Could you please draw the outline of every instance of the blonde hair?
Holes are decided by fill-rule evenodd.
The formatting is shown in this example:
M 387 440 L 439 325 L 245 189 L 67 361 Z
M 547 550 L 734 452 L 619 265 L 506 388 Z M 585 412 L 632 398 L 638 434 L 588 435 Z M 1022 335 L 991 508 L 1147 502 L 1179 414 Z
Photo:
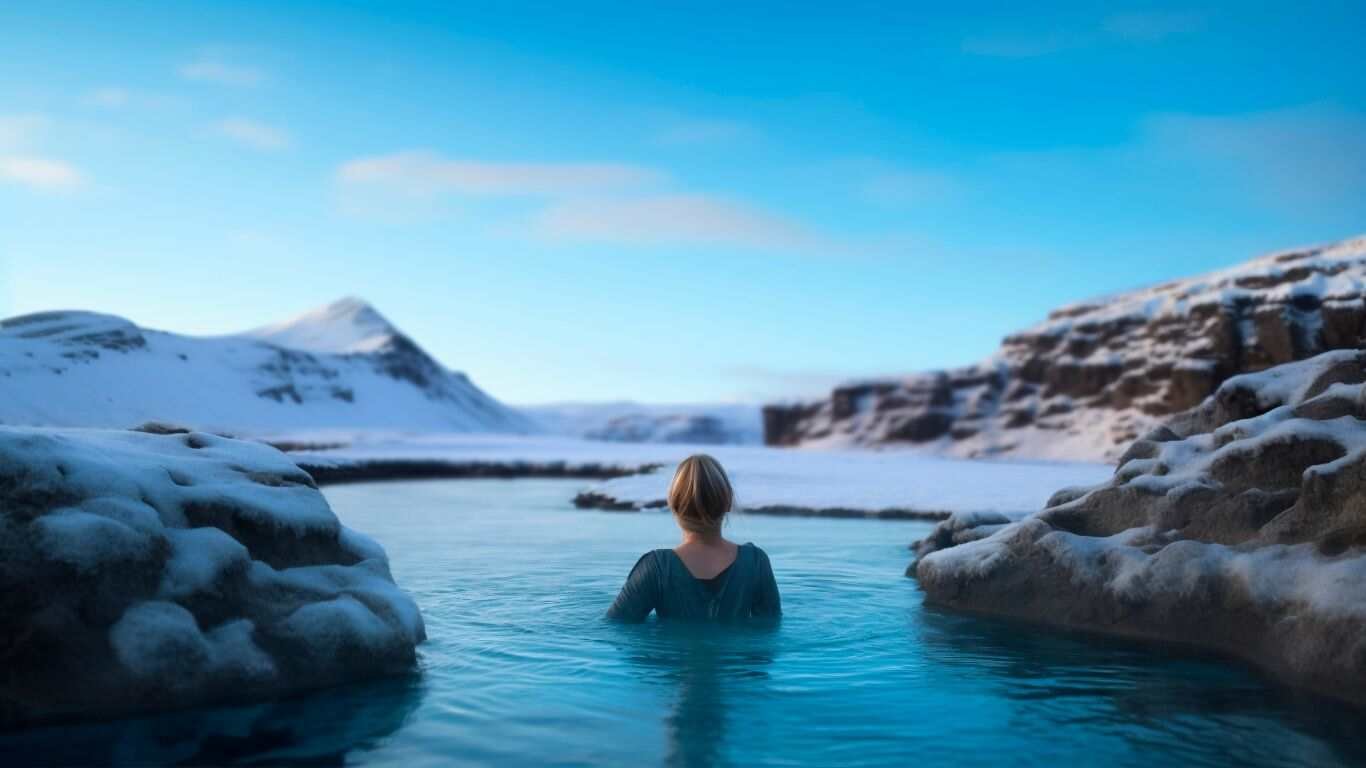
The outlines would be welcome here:
M 679 464 L 668 491 L 667 500 L 681 527 L 690 532 L 706 532 L 719 529 L 732 506 L 733 492 L 729 479 L 719 462 L 707 454 L 697 454 L 688 457 Z

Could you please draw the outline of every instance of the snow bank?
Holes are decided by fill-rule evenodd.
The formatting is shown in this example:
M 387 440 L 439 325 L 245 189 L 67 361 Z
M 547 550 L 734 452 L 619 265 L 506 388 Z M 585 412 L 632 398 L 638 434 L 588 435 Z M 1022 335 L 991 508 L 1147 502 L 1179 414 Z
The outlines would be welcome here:
M 1130 446 L 1110 481 L 1091 488 L 1060 491 L 1042 511 L 1011 525 L 992 517 L 959 515 L 944 522 L 915 548 L 920 556 L 912 568 L 931 603 L 1099 631 L 1196 643 L 1246 657 L 1288 680 L 1366 704 L 1366 352 L 1340 351 L 1227 380 L 1203 405 Z
M 736 489 L 737 503 L 742 509 L 787 508 L 803 509 L 894 510 L 925 512 L 979 511 L 1021 515 L 1039 507 L 1057 486 L 1094 482 L 1109 473 L 1109 466 L 1096 464 L 998 461 L 947 459 L 894 451 L 887 452 L 718 448 L 708 451 L 724 464 Z M 676 460 L 654 472 L 611 479 L 596 485 L 591 491 L 616 500 L 642 506 L 664 500 Z
M 266 446 L 199 433 L 156 435 L 131 432 L 0 427 L 0 658 L 7 673 L 0 681 L 0 727 L 230 701 L 261 699 L 410 668 L 425 631 L 415 604 L 393 585 L 383 551 L 375 543 L 342 527 L 309 477 L 284 455 Z

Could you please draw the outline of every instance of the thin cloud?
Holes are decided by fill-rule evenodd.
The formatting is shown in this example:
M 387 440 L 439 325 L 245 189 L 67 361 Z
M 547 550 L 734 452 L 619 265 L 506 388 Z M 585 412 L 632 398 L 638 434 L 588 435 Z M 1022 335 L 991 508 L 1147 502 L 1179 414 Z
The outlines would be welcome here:
M 337 171 L 337 180 L 347 186 L 392 189 L 406 194 L 427 195 L 443 192 L 479 197 L 555 197 L 593 193 L 648 184 L 661 179 L 662 175 L 650 169 L 626 164 L 568 163 L 496 163 L 448 159 L 435 152 L 413 151 L 359 158 L 345 163 Z
M 831 242 L 792 220 L 737 202 L 709 196 L 680 194 L 621 199 L 574 200 L 553 205 L 536 217 L 534 229 L 541 236 L 554 241 L 610 243 L 640 246 L 682 245 L 719 245 L 782 250 L 809 250 L 836 247 Z
M 179 69 L 180 75 L 187 80 L 239 87 L 252 87 L 264 82 L 266 77 L 264 72 L 258 68 L 230 61 L 225 55 L 219 52 L 205 52 Z
M 1074 38 L 1061 31 L 1033 34 L 998 34 L 973 36 L 963 40 L 962 49 L 965 53 L 980 56 L 1002 58 L 1032 58 L 1059 52 L 1074 45 Z
M 262 151 L 274 151 L 287 148 L 291 142 L 289 135 L 283 130 L 259 121 L 240 117 L 223 119 L 213 126 L 215 132 L 245 146 Z
M 725 143 L 743 140 L 753 137 L 758 132 L 750 125 L 740 121 L 725 119 L 709 119 L 685 118 L 674 120 L 656 135 L 656 143 L 672 146 L 683 146 Z
M 111 109 L 117 109 L 127 106 L 131 100 L 131 93 L 125 88 L 110 86 L 96 89 L 88 94 L 85 100 L 90 105 Z
M 441 193 L 476 199 L 525 199 L 533 202 L 529 223 L 531 234 L 545 241 L 561 243 L 609 243 L 628 246 L 704 245 L 807 252 L 846 253 L 856 250 L 788 218 L 738 201 L 710 195 L 657 191 L 669 181 L 666 175 L 653 169 L 628 164 L 594 163 L 497 163 L 449 159 L 430 151 L 413 151 L 359 158 L 339 166 L 335 177 L 346 195 L 343 201 L 375 210 L 375 192 L 385 196 L 400 195 L 410 212 L 414 203 L 435 201 Z
M 14 115 L 0 115 L 0 150 L 28 145 L 34 137 L 49 127 L 50 121 L 45 116 L 37 114 L 16 114 Z
M 972 35 L 963 40 L 961 48 L 964 53 L 986 57 L 1022 59 L 1040 57 L 1072 50 L 1098 46 L 1116 41 L 1138 44 L 1156 44 L 1179 35 L 1194 33 L 1204 28 L 1208 20 L 1208 14 L 1189 11 L 1117 12 L 1096 21 L 1046 28 L 1000 30 Z
M 1291 216 L 1343 215 L 1355 210 L 1366 196 L 1366 114 L 1317 104 L 1290 109 L 1223 115 L 1176 113 L 1150 115 L 1139 123 L 1131 140 L 1104 147 L 1069 147 L 997 154 L 984 159 L 969 173 L 975 195 L 1023 197 L 1063 210 L 1101 198 L 1116 206 L 1128 206 L 1138 218 L 1156 193 L 1169 203 L 1181 199 L 1190 210 L 1256 210 Z
M 884 205 L 908 205 L 933 200 L 941 200 L 957 195 L 962 189 L 958 180 L 948 174 L 935 171 L 891 170 L 875 173 L 863 183 L 861 191 L 868 200 Z
M 39 153 L 33 149 L 40 137 L 50 129 L 51 122 L 46 116 L 38 114 L 20 114 L 16 115 L 0 115 L 0 183 L 22 186 L 32 191 L 47 192 L 71 191 L 85 184 L 85 177 L 79 170 L 68 162 Z
M 1281 110 L 1226 116 L 1171 114 L 1156 116 L 1146 121 L 1145 140 L 1152 150 L 1200 166 L 1229 182 L 1231 186 L 1271 200 L 1294 205 L 1352 199 L 1366 193 L 1366 114 L 1316 105 Z
M 1204 27 L 1208 19 L 1207 14 L 1188 11 L 1151 11 L 1146 12 L 1116 13 L 1104 19 L 1101 26 L 1104 32 L 1115 37 L 1136 42 L 1158 42 L 1174 36 L 1196 32 Z
M 35 191 L 50 192 L 68 191 L 84 185 L 84 177 L 75 167 L 61 160 L 35 155 L 0 155 L 0 181 L 23 186 Z

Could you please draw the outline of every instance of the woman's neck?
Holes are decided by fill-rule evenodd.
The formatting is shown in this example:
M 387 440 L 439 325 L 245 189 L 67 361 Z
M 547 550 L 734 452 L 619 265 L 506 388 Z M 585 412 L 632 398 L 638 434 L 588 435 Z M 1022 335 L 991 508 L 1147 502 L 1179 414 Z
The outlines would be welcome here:
M 726 542 L 719 529 L 715 530 L 701 532 L 684 530 L 683 532 L 681 545 L 690 545 L 708 547 L 718 546 Z

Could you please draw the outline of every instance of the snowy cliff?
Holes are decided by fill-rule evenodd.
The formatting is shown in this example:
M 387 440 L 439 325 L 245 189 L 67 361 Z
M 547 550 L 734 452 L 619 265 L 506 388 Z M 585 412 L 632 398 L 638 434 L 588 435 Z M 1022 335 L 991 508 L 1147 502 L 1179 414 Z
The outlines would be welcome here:
M 1366 705 L 1366 351 L 1340 350 L 1226 380 L 1209 399 L 1134 443 L 1124 453 L 1112 479 L 1100 486 L 1059 490 L 1043 510 L 1016 523 L 996 514 L 955 515 L 915 547 L 920 557 L 912 568 L 931 604 L 1110 633 L 1193 643 L 1245 657 L 1286 680 Z
M 909 445 L 966 458 L 991 455 L 1084 460 L 1115 459 L 1127 443 L 1172 415 L 1197 405 L 1229 377 L 1312 356 L 1326 350 L 1361 347 L 1366 329 L 1366 237 L 1331 245 L 1270 254 L 1222 271 L 1058 309 L 1038 326 L 1006 338 L 994 357 L 969 368 L 926 373 L 904 379 L 861 382 L 838 387 L 826 401 L 764 408 L 765 441 L 777 445 Z
M 125 428 L 155 420 L 226 432 L 264 434 L 289 430 L 365 428 L 398 430 L 526 432 L 536 428 L 529 420 L 481 391 L 463 374 L 446 369 L 363 301 L 347 298 L 291 321 L 237 335 L 214 337 L 193 337 L 143 329 L 122 318 L 86 312 L 46 312 L 0 320 L 0 424 Z
M 252 701 L 411 669 L 426 630 L 415 603 L 394 585 L 382 547 L 340 524 L 311 478 L 280 452 L 266 446 L 199 433 L 152 435 L 135 432 L 0 427 L 0 669 L 0 728 L 222 702 Z

